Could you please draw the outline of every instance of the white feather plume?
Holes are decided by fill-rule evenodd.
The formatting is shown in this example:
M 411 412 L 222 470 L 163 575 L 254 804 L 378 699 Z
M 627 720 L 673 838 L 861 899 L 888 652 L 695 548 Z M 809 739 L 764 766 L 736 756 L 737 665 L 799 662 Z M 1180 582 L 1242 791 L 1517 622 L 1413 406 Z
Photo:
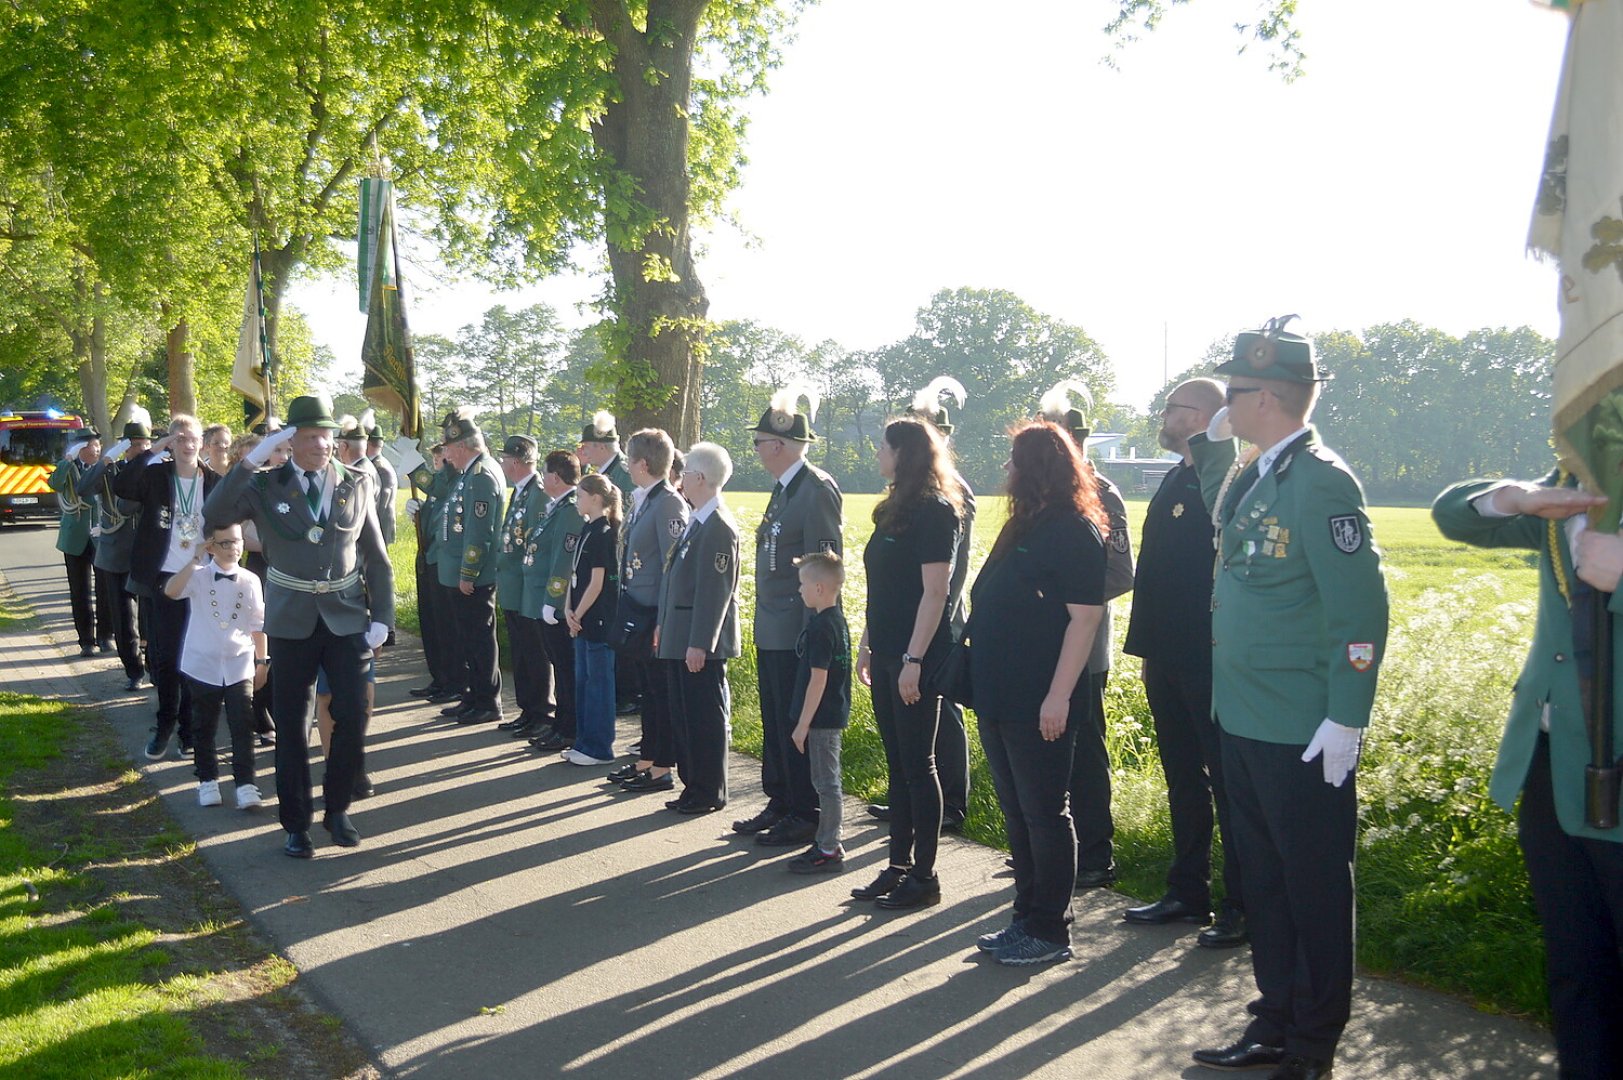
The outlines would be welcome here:
M 141 424 L 151 429 L 152 418 L 149 410 L 144 407 L 137 405 L 130 407 L 129 416 L 129 422 Z
M 916 412 L 934 415 L 940 406 L 941 396 L 944 392 L 951 396 L 957 407 L 962 408 L 967 400 L 967 392 L 961 382 L 950 376 L 943 375 L 937 377 L 914 395 L 911 408 Z
M 808 406 L 806 415 L 809 421 L 815 421 L 816 415 L 820 402 L 820 394 L 814 385 L 802 380 L 793 380 L 773 394 L 769 402 L 769 408 L 792 417 L 796 412 L 799 399 L 805 396 Z
M 615 430 L 616 420 L 615 415 L 607 410 L 597 410 L 592 417 L 592 424 L 594 432 L 602 437 Z
M 337 418 L 340 432 L 346 432 L 355 431 L 357 424 L 357 420 L 353 415 L 345 414 Z
M 1045 418 L 1056 421 L 1062 420 L 1070 407 L 1070 396 L 1073 392 L 1081 398 L 1081 410 L 1085 415 L 1092 412 L 1093 404 L 1090 389 L 1078 379 L 1066 379 L 1059 382 L 1042 396 L 1039 402 L 1039 413 Z
M 376 426 L 375 410 L 368 408 L 361 415 L 359 419 L 359 424 L 363 430 L 369 430 Z

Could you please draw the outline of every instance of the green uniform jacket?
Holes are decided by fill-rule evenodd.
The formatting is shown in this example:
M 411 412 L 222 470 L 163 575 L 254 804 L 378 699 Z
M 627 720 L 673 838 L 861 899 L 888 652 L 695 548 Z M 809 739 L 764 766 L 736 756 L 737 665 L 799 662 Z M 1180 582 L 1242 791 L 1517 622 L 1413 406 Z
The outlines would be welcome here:
M 525 559 L 529 534 L 539 526 L 545 514 L 548 497 L 542 489 L 539 474 L 533 474 L 527 479 L 523 495 L 513 494 L 503 518 L 496 574 L 497 598 L 502 609 L 523 613 Z
M 419 518 L 425 545 L 425 558 L 428 564 L 437 566 L 441 548 L 440 525 L 444 512 L 447 498 L 458 474 L 452 465 L 446 460 L 438 471 L 434 472 L 427 486 L 427 492 L 419 512 Z
M 577 508 L 575 492 L 571 488 L 543 518 L 540 523 L 529 530 L 524 561 L 522 616 L 540 620 L 544 606 L 550 605 L 562 612 L 573 567 L 573 555 L 584 521 Z
M 441 544 L 437 566 L 438 579 L 442 586 L 455 587 L 465 580 L 477 586 L 493 585 L 496 579 L 496 556 L 499 551 L 499 525 L 503 510 L 506 483 L 498 467 L 489 454 L 481 452 L 456 479 L 447 498 L 440 522 L 439 536 Z
M 1367 727 L 1388 629 L 1387 591 L 1361 488 L 1343 461 L 1322 445 L 1311 428 L 1281 452 L 1268 474 L 1259 483 L 1254 462 L 1233 481 L 1218 512 L 1219 544 L 1213 600 L 1213 714 L 1227 733 L 1260 741 L 1305 746 L 1326 718 L 1348 727 Z M 1204 492 L 1211 472 L 1220 485 L 1234 448 L 1216 450 L 1199 434 L 1189 444 Z
M 636 486 L 633 482 L 623 454 L 617 453 L 603 470 L 593 470 L 595 473 L 599 471 L 618 487 L 621 493 L 621 507 L 623 515 L 629 513 L 630 497 Z
M 61 512 L 56 548 L 63 553 L 78 556 L 83 555 L 91 541 L 91 528 L 94 516 L 94 508 L 87 498 L 79 493 L 83 472 L 73 459 L 62 459 L 48 481 L 48 486 L 57 493 Z
M 1451 486 L 1438 497 L 1432 509 L 1434 520 L 1445 537 L 1475 546 L 1530 549 L 1538 552 L 1539 604 L 1532 646 L 1513 691 L 1512 704 L 1490 785 L 1490 797 L 1510 812 L 1526 779 L 1545 708 L 1548 703 L 1550 760 L 1557 818 L 1568 835 L 1623 843 L 1623 829 L 1595 830 L 1584 826 L 1584 772 L 1590 758 L 1574 653 L 1571 613 L 1556 575 L 1556 558 L 1569 591 L 1576 581 L 1564 527 L 1555 522 L 1553 550 L 1550 522 L 1534 516 L 1484 517 L 1470 503 L 1502 482 L 1477 480 Z M 1618 590 L 1609 604 L 1614 624 L 1613 670 L 1623 672 L 1623 590 Z M 1614 739 L 1623 747 L 1623 680 L 1614 684 Z M 1553 474 L 1543 483 L 1554 484 Z

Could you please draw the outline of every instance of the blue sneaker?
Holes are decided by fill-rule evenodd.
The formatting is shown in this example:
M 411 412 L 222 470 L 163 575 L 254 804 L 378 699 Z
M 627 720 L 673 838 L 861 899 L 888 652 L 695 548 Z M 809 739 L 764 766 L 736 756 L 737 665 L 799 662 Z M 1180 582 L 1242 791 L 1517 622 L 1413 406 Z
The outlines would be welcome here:
M 996 954 L 997 963 L 1009 966 L 1031 966 L 1071 959 L 1073 954 L 1069 946 L 1038 939 L 1017 928 L 1011 928 Z
M 1015 922 L 1009 926 L 995 932 L 979 936 L 976 941 L 976 948 L 982 952 L 995 954 L 1002 948 L 1004 944 L 1020 931 L 1019 923 Z

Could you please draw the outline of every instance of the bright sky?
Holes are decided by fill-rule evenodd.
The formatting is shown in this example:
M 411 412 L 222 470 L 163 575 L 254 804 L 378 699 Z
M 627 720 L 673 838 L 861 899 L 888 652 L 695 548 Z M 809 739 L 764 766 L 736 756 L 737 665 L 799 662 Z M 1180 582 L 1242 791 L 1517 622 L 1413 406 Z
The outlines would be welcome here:
M 1232 24 L 1252 18 L 1262 0 L 1194 0 L 1120 55 L 1121 71 L 1101 64 L 1111 45 L 1101 31 L 1116 3 L 1103 0 L 824 0 L 807 10 L 767 98 L 753 102 L 746 179 L 729 206 L 747 234 L 727 226 L 706 236 L 700 268 L 715 320 L 751 319 L 818 341 L 869 349 L 903 338 L 935 290 L 962 286 L 1009 289 L 1043 312 L 1081 326 L 1103 345 L 1118 373 L 1117 399 L 1143 409 L 1163 380 L 1163 341 L 1173 374 L 1198 359 L 1210 342 L 1280 313 L 1301 312 L 1304 330 L 1351 329 L 1408 318 L 1458 334 L 1480 327 L 1527 324 L 1555 336 L 1555 271 L 1523 253 L 1568 19 L 1524 0 L 1307 0 L 1299 8 L 1307 75 L 1289 86 L 1269 71 L 1258 45 L 1241 57 Z M 412 328 L 450 335 L 497 302 L 516 307 L 544 299 L 575 323 L 600 284 L 585 273 L 505 296 L 470 282 L 413 282 Z M 298 285 L 291 296 L 340 359 L 346 381 L 358 381 L 363 325 L 352 277 Z

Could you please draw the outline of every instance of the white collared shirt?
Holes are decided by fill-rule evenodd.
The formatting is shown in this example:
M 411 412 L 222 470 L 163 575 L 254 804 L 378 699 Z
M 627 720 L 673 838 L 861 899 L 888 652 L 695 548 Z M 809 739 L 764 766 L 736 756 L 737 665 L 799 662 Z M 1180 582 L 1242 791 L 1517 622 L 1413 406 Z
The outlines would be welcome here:
M 1268 474 L 1274 463 L 1286 447 L 1292 442 L 1308 431 L 1308 427 L 1304 425 L 1266 450 L 1258 457 L 1259 480 Z
M 639 515 L 651 489 L 658 484 L 660 480 L 656 479 L 645 486 L 634 488 L 631 496 L 632 506 L 629 519 L 634 519 Z
M 571 486 L 559 495 L 550 499 L 548 503 L 545 511 L 547 515 L 551 514 L 563 500 L 576 491 L 576 487 Z
M 234 570 L 235 580 L 216 579 L 217 567 L 212 560 L 196 569 L 178 598 L 189 601 L 190 612 L 179 665 L 182 673 L 208 686 L 225 686 L 251 680 L 254 674 L 254 643 L 251 635 L 264 629 L 264 607 L 262 587 L 257 577 L 238 563 Z
M 806 461 L 804 457 L 795 459 L 797 460 L 787 468 L 782 475 L 778 477 L 776 481 L 782 488 L 786 490 L 790 483 L 798 472 L 805 467 Z
M 719 507 L 719 496 L 714 496 L 700 507 L 694 509 L 692 513 L 686 534 L 690 536 L 697 531 L 698 527 L 710 517 Z

